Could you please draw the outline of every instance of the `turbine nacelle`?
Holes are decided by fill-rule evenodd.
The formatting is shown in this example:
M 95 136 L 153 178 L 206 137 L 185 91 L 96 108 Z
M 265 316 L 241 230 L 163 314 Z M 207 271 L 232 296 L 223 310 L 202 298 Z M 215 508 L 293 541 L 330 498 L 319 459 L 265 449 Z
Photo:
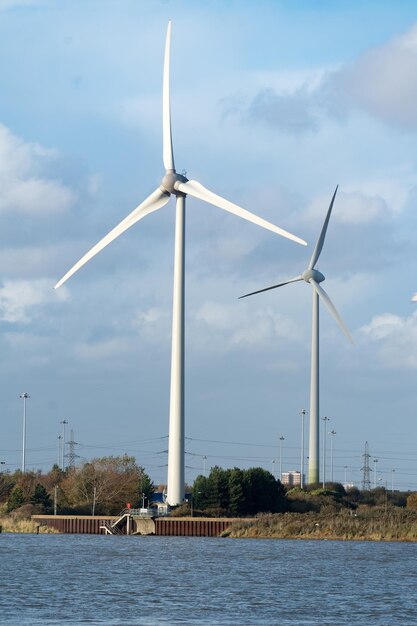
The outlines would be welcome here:
M 317 283 L 323 282 L 325 280 L 325 276 L 319 271 L 315 269 L 306 269 L 301 276 L 304 281 L 309 283 L 312 280 L 316 282 Z
M 174 170 L 168 170 L 162 180 L 160 187 L 161 190 L 170 194 L 179 195 L 184 195 L 184 193 L 179 191 L 178 187 L 182 183 L 188 182 L 188 179 L 184 176 L 178 173 Z

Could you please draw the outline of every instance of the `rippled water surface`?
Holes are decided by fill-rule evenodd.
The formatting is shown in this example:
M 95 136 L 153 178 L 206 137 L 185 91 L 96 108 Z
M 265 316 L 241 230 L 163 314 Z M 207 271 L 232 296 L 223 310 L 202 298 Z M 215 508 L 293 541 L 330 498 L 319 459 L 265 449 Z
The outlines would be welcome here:
M 313 625 L 410 626 L 417 623 L 417 544 L 321 541 L 262 540 L 161 537 L 114 537 L 79 535 L 24 535 L 0 534 L 0 624 L 17 625 L 147 625 L 170 624 L 239 625 Z

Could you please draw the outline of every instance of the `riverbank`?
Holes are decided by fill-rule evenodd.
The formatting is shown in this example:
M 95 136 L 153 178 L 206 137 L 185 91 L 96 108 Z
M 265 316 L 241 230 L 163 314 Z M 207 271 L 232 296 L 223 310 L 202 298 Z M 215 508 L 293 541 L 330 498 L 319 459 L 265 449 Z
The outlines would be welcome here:
M 264 514 L 251 521 L 244 521 L 225 531 L 222 536 L 234 538 L 264 538 L 297 539 L 358 540 L 381 541 L 397 541 L 412 542 L 417 541 L 417 512 L 396 508 L 359 508 L 355 511 L 345 510 L 328 513 L 301 513 Z

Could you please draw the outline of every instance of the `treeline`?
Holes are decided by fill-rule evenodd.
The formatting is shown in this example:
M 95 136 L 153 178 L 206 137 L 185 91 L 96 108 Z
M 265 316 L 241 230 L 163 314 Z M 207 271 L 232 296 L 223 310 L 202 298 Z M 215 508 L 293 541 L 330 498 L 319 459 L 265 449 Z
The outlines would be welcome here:
M 40 513 L 53 513 L 56 505 L 57 514 L 80 514 L 113 515 L 119 513 L 129 502 L 133 508 L 142 506 L 143 497 L 146 503 L 151 501 L 155 486 L 142 467 L 137 464 L 134 457 L 124 455 L 95 458 L 77 468 L 68 468 L 63 472 L 56 464 L 47 474 L 40 471 L 23 473 L 19 470 L 13 473 L 4 472 L 0 474 L 0 512 L 9 513 L 24 506 L 31 505 Z
M 195 512 L 201 511 L 209 515 L 222 515 L 241 516 L 254 515 L 260 512 L 279 512 L 285 510 L 285 490 L 281 483 L 269 472 L 261 468 L 252 468 L 244 470 L 238 468 L 228 469 L 223 469 L 219 467 L 212 468 L 208 477 L 200 475 L 195 480 L 192 493 L 192 504 Z

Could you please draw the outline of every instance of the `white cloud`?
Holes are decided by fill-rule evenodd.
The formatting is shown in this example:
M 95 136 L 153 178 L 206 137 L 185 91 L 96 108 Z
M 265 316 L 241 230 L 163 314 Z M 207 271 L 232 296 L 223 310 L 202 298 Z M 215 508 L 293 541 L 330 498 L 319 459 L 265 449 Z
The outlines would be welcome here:
M 19 280 L 5 280 L 0 288 L 0 319 L 7 322 L 14 323 L 28 323 L 31 321 L 30 310 L 34 307 L 58 301 L 68 299 L 68 293 L 65 289 L 61 292 L 54 292 L 52 288 L 53 282 L 51 279 L 38 279 L 33 281 Z
M 271 341 L 278 340 L 293 342 L 302 339 L 300 331 L 292 319 L 275 311 L 270 307 L 254 310 L 246 307 L 243 303 L 236 305 L 225 305 L 210 301 L 203 304 L 193 315 L 193 321 L 200 323 L 197 328 L 194 323 L 191 328 L 192 342 L 194 346 L 204 343 L 209 349 L 220 350 L 233 350 L 240 347 L 254 346 L 258 348 L 268 346 Z
M 387 204 L 383 198 L 378 195 L 367 195 L 359 191 L 351 192 L 347 192 L 339 191 L 337 195 L 337 209 L 332 214 L 332 221 L 349 224 L 363 224 L 371 222 L 377 219 L 385 219 L 392 214 Z M 317 197 L 313 200 L 306 213 L 306 218 L 323 219 L 330 203 L 331 196 L 329 192 L 328 194 Z
M 383 366 L 390 369 L 417 368 L 417 310 L 411 316 L 404 318 L 391 313 L 385 313 L 374 317 L 369 324 L 361 328 L 360 332 L 365 342 L 372 344 Z
M 255 86 L 256 94 L 250 98 L 233 96 L 225 101 L 225 109 L 229 113 L 241 115 L 248 120 L 257 120 L 288 133 L 298 134 L 318 130 L 329 112 L 335 119 L 343 120 L 350 111 L 358 110 L 366 113 L 391 125 L 413 130 L 417 130 L 417 109 L 415 105 L 417 98 L 417 24 L 404 34 L 395 38 L 383 45 L 367 51 L 352 62 L 324 72 L 322 67 L 305 75 L 301 84 L 295 80 L 279 86 L 272 78 L 265 86 Z
M 36 143 L 26 143 L 11 133 L 4 125 L 0 124 L 0 212 L 10 212 L 31 215 L 41 215 L 66 211 L 75 202 L 75 195 L 68 187 L 59 180 L 52 179 L 45 172 L 50 164 L 59 157 L 56 151 L 47 149 Z
M 417 97 L 417 83 L 415 79 L 417 72 L 417 25 L 414 25 L 409 31 L 384 45 L 368 51 L 351 64 L 330 75 L 323 85 L 323 95 L 330 100 L 333 111 L 342 110 L 354 107 L 363 110 L 389 123 L 411 129 L 417 129 L 417 110 L 415 104 Z

